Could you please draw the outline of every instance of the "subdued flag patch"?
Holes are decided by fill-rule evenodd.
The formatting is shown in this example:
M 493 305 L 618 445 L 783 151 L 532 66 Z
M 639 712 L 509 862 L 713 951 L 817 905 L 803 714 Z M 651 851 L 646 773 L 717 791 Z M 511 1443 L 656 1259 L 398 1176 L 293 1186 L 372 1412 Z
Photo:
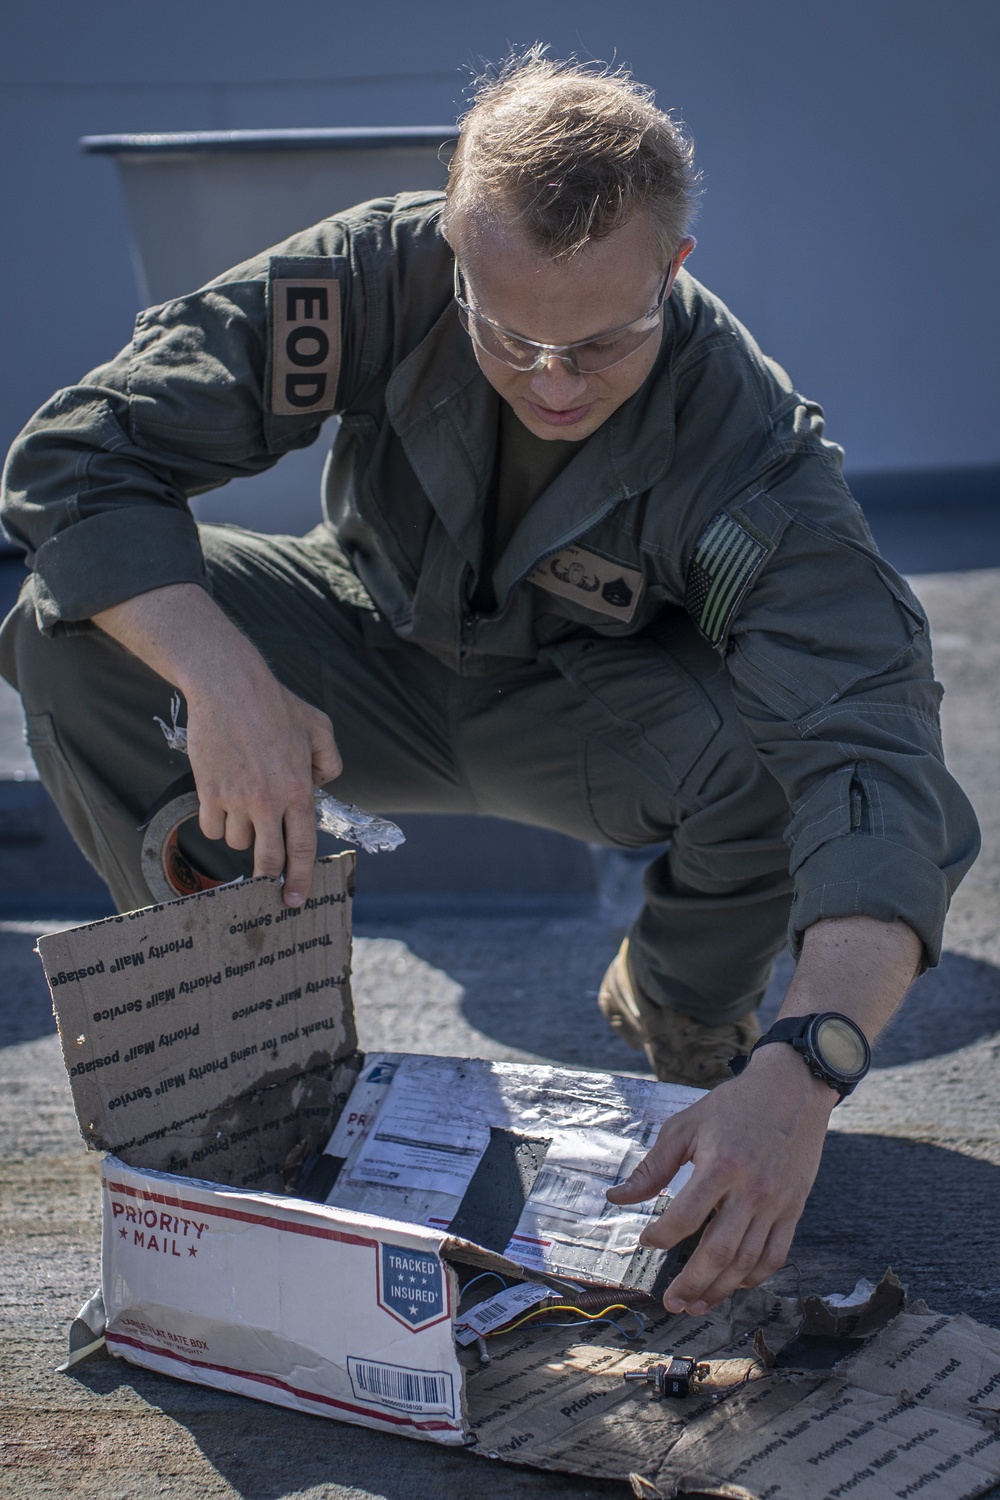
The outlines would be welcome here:
M 768 553 L 766 545 L 755 538 L 726 512 L 720 512 L 713 519 L 699 540 L 687 572 L 685 606 L 702 635 L 715 647 L 724 641 L 732 621 L 758 569 Z

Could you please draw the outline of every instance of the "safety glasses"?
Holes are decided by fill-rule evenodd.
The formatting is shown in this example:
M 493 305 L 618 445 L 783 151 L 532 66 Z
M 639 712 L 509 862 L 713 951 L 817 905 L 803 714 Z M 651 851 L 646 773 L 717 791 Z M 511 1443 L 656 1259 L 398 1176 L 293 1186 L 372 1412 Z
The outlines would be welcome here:
M 573 374 L 590 374 L 602 372 L 618 364 L 638 351 L 659 328 L 661 310 L 673 278 L 674 266 L 668 268 L 655 305 L 640 318 L 593 338 L 562 345 L 555 345 L 522 337 L 487 318 L 469 303 L 462 274 L 456 260 L 454 270 L 454 294 L 463 327 L 481 350 L 515 370 L 527 373 L 542 369 L 554 358 L 562 360 Z

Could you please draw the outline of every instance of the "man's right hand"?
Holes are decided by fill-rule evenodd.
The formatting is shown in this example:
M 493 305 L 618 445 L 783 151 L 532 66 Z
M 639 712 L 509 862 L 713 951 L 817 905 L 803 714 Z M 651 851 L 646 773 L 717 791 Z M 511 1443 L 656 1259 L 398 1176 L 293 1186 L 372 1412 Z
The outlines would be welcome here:
M 188 752 L 199 798 L 201 830 L 210 839 L 223 838 L 234 850 L 254 846 L 254 875 L 285 875 L 284 903 L 292 908 L 302 905 L 309 893 L 316 848 L 314 788 L 340 776 L 342 764 L 328 716 L 299 699 L 277 680 L 258 651 L 199 586 L 179 583 L 141 595 L 94 616 L 94 623 L 179 689 L 187 702 Z

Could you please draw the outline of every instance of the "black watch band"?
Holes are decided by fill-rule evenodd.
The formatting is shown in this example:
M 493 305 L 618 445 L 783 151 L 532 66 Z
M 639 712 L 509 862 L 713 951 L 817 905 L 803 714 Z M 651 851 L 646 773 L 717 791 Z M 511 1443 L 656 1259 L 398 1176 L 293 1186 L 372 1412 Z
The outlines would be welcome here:
M 754 1053 L 762 1046 L 778 1042 L 788 1043 L 800 1054 L 812 1075 L 839 1093 L 838 1103 L 853 1091 L 866 1075 L 871 1065 L 870 1047 L 864 1034 L 854 1021 L 840 1013 L 824 1012 L 779 1020 L 759 1039 L 749 1054 L 739 1054 L 730 1060 L 729 1067 L 734 1076 L 739 1076 L 745 1069 Z

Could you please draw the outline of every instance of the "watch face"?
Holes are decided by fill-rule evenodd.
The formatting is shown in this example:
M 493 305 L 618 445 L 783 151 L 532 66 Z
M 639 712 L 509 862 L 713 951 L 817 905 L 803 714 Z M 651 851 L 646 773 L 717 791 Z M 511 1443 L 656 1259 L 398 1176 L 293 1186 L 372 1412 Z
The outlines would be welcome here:
M 863 1074 L 869 1061 L 868 1049 L 861 1034 L 839 1017 L 829 1016 L 821 1019 L 816 1025 L 813 1040 L 821 1061 L 835 1074 L 851 1079 Z

